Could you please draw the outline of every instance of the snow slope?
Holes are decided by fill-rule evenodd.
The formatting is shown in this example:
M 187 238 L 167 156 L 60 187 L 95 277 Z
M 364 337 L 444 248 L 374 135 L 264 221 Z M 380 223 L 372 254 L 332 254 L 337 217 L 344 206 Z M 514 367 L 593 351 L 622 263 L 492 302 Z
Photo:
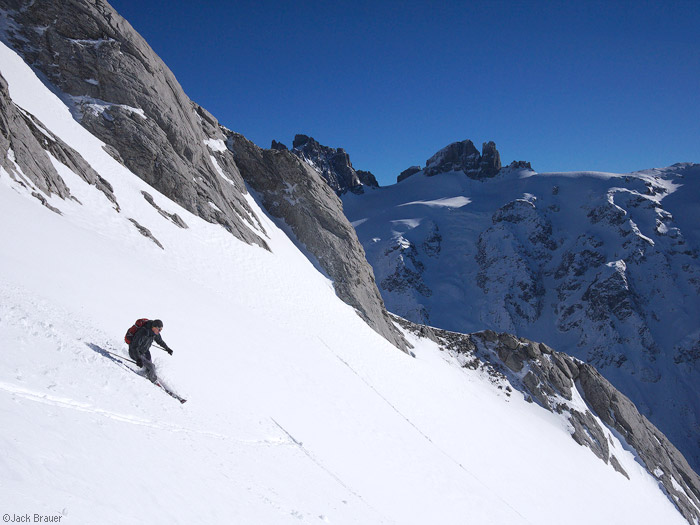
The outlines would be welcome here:
M 458 171 L 428 177 L 420 172 L 393 186 L 343 198 L 344 209 L 366 251 L 388 310 L 412 321 L 464 333 L 488 329 L 512 333 L 547 344 L 594 365 L 679 447 L 696 471 L 700 465 L 700 398 L 696 392 L 700 375 L 700 204 L 700 165 L 680 164 L 666 168 L 628 174 L 589 172 L 539 174 L 529 170 L 503 170 L 495 179 L 473 180 Z
M 54 163 L 79 202 L 48 199 L 63 215 L 49 211 L 4 172 L 0 172 L 0 401 L 0 508 L 3 514 L 57 516 L 66 524 L 101 523 L 336 523 L 685 523 L 653 479 L 613 437 L 620 461 L 632 479 L 628 480 L 572 441 L 562 420 L 517 396 L 506 398 L 484 377 L 461 367 L 429 342 L 415 340 L 415 360 L 391 346 L 336 297 L 330 284 L 271 220 L 264 224 L 273 253 L 242 243 L 219 226 L 204 222 L 157 193 L 111 158 L 12 51 L 0 44 L 0 67 L 14 101 L 74 148 L 112 185 L 122 211 L 117 212 L 106 198 L 59 163 Z M 154 350 L 160 376 L 189 400 L 184 406 L 102 354 L 101 349 L 124 353 L 123 334 L 134 319 L 144 316 L 165 320 L 164 338 L 175 351 L 172 357 Z M 190 228 L 181 230 L 145 201 L 140 191 L 150 191 L 161 208 L 182 217 Z M 139 233 L 128 218 L 148 227 L 164 250 Z M 266 215 L 250 200 L 260 218 Z

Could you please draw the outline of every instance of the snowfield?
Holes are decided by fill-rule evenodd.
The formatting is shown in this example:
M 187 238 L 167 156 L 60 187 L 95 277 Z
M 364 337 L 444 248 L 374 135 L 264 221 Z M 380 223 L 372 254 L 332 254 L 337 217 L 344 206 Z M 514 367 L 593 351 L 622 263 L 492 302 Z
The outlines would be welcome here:
M 456 332 L 469 333 L 489 329 L 543 342 L 593 365 L 678 447 L 697 472 L 700 468 L 700 399 L 697 390 L 700 374 L 700 165 L 690 163 L 626 174 L 587 172 L 538 174 L 530 170 L 504 170 L 492 179 L 474 180 L 457 171 L 429 176 L 419 172 L 399 183 L 357 195 L 349 192 L 343 196 L 344 210 L 364 248 L 388 310 L 409 320 Z M 467 202 L 461 207 L 439 207 L 427 203 L 457 200 L 460 196 Z
M 0 43 L 0 67 L 14 101 L 74 148 L 112 185 L 121 209 L 118 213 L 101 192 L 55 161 L 77 201 L 46 199 L 63 214 L 52 213 L 4 171 L 0 171 L 0 415 L 0 512 L 10 515 L 37 514 L 60 517 L 62 524 L 182 523 L 481 524 L 686 523 L 652 477 L 616 439 L 612 445 L 630 481 L 574 442 L 562 420 L 515 394 L 508 398 L 477 372 L 464 369 L 431 342 L 406 335 L 415 346 L 415 359 L 392 347 L 334 295 L 333 287 L 270 219 L 263 220 L 272 253 L 239 241 L 219 226 L 207 223 L 160 195 L 109 156 L 95 138 L 73 120 L 69 110 L 12 51 Z M 124 332 L 139 316 L 164 320 L 163 338 L 174 350 L 173 357 L 152 349 L 161 378 L 189 401 L 183 405 L 104 354 L 104 350 L 125 354 Z M 140 194 L 148 190 L 160 207 L 183 218 L 189 229 L 182 229 L 160 215 Z M 148 228 L 164 249 L 137 231 L 129 218 Z M 267 217 L 252 199 L 258 217 Z

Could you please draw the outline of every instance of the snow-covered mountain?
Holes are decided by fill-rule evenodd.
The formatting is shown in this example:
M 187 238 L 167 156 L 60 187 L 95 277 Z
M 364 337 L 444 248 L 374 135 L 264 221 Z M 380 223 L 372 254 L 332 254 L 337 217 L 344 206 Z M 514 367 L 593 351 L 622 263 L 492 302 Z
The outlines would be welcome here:
M 346 194 L 343 199 L 345 212 L 358 232 L 389 310 L 410 320 L 464 333 L 488 328 L 539 340 L 596 366 L 602 374 L 637 404 L 642 412 L 671 438 L 697 469 L 700 464 L 700 398 L 697 387 L 700 381 L 700 220 L 700 164 L 682 164 L 635 173 L 536 173 L 521 161 L 499 171 L 497 175 L 464 169 L 447 155 L 437 155 L 427 164 L 430 169 L 414 169 L 397 184 L 360 195 Z
M 0 268 L 0 409 L 3 415 L 0 506 L 5 521 L 84 523 L 465 523 L 682 523 L 700 520 L 700 481 L 671 443 L 590 366 L 533 341 L 487 331 L 471 336 L 431 329 L 388 316 L 372 291 L 373 277 L 337 199 L 318 174 L 289 152 L 259 149 L 187 100 L 164 65 L 106 2 L 73 0 L 62 6 L 39 1 L 1 2 L 5 43 L 0 44 Z M 146 316 L 165 320 L 164 338 L 175 354 L 155 354 L 160 379 L 189 400 L 183 406 L 131 370 L 124 357 L 123 334 L 135 319 Z M 133 65 L 123 74 L 140 87 L 149 78 L 154 97 L 129 106 L 106 95 L 124 96 L 125 79 L 114 80 L 110 59 Z M 80 77 L 88 90 L 101 89 L 93 118 L 79 110 Z M 140 162 L 162 145 L 175 172 L 165 177 L 159 165 Z

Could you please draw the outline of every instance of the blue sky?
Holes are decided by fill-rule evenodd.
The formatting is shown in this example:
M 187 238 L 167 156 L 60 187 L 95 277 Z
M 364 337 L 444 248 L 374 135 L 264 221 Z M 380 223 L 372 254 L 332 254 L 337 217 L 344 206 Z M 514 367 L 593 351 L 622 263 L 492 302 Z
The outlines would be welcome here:
M 346 148 L 356 169 L 371 170 L 383 185 L 394 183 L 399 172 L 412 165 L 423 165 L 432 154 L 449 143 L 470 138 L 480 149 L 482 141 L 495 140 L 503 163 L 527 159 L 538 172 L 588 170 L 625 172 L 685 162 L 700 162 L 700 1 L 654 2 L 643 1 L 515 2 L 319 2 L 112 0 L 111 4 L 139 31 L 175 74 L 189 97 L 213 113 L 221 123 L 266 148 L 273 138 L 290 146 L 295 133 L 308 134 L 327 146 Z

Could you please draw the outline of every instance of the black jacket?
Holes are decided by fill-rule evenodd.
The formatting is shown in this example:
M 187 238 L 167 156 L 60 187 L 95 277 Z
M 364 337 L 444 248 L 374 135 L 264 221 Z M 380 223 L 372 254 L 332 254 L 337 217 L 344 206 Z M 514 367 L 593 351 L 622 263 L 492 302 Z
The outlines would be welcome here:
M 139 355 L 146 354 L 149 350 L 154 340 L 165 349 L 168 349 L 168 347 L 159 334 L 155 334 L 152 329 L 152 321 L 148 321 L 136 331 L 129 346 L 129 351 L 130 355 Z

